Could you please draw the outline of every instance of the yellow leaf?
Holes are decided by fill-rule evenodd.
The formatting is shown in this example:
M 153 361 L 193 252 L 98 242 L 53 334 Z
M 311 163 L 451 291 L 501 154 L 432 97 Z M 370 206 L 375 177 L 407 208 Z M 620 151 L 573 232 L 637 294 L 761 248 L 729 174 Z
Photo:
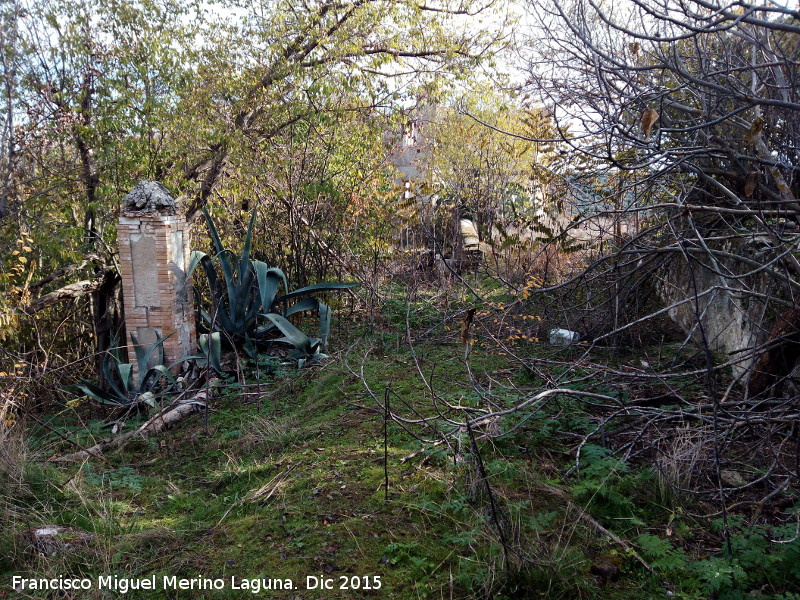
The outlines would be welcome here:
M 764 122 L 762 117 L 757 117 L 753 122 L 749 130 L 745 134 L 744 138 L 747 144 L 753 145 L 763 129 Z
M 645 139 L 649 138 L 654 124 L 657 122 L 660 116 L 656 110 L 648 108 L 643 112 L 641 121 L 641 125 L 642 129 L 645 133 Z
M 18 258 L 19 262 L 23 263 L 24 264 L 28 262 L 28 260 L 27 258 L 23 256 L 19 256 Z
M 745 196 L 749 198 L 752 196 L 757 187 L 759 179 L 760 173 L 757 171 L 750 171 L 747 175 L 745 181 L 744 188 Z
M 32 250 L 33 249 L 29 246 L 25 246 L 21 249 L 25 252 L 31 252 Z

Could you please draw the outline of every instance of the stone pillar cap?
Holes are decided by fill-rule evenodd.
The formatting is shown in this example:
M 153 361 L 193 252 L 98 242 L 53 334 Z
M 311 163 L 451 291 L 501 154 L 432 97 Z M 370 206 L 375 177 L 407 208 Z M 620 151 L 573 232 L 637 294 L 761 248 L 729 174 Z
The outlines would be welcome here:
M 177 207 L 175 199 L 171 196 L 170 192 L 161 184 L 157 182 L 142 180 L 127 194 L 123 200 L 122 207 L 122 212 L 129 215 L 134 214 L 139 215 L 146 214 L 175 215 L 177 211 Z

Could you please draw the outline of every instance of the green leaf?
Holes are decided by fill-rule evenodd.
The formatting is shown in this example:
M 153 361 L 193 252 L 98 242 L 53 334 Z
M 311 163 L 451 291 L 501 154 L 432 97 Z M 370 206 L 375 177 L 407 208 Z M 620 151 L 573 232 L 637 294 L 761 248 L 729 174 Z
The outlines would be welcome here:
M 103 369 L 105 379 L 118 396 L 123 397 L 126 395 L 127 388 L 124 390 L 120 388 L 117 384 L 114 370 L 112 370 L 112 360 L 116 361 L 113 363 L 116 367 L 117 375 L 121 380 L 124 387 L 128 380 L 127 378 L 123 379 L 119 364 L 114 357 L 110 361 L 108 356 L 104 356 Z
M 250 271 L 250 251 L 252 236 L 252 232 L 256 216 L 256 211 L 254 208 L 250 219 L 242 252 L 239 265 L 239 276 L 242 277 L 244 273 Z
M 349 289 L 357 287 L 362 284 L 355 282 L 351 282 L 347 283 L 343 282 L 332 282 L 330 283 L 320 283 L 305 287 L 286 294 L 276 299 L 274 303 L 279 303 L 289 299 L 305 295 L 316 292 L 331 291 L 345 289 Z
M 209 258 L 206 253 L 201 251 L 195 250 L 191 252 L 189 266 L 186 273 L 185 278 L 188 281 L 191 277 L 193 273 L 197 266 L 201 263 L 204 258 Z
M 233 268 L 228 257 L 228 253 L 222 244 L 219 234 L 207 209 L 204 206 L 203 211 L 212 238 L 212 242 L 215 248 L 216 254 L 215 258 L 219 261 L 222 268 L 223 274 L 228 290 L 228 297 L 231 298 L 234 296 L 233 284 L 234 280 L 234 275 Z
M 258 359 L 258 353 L 253 343 L 249 336 L 245 332 L 244 339 L 243 348 L 248 355 L 252 360 L 257 361 Z
M 291 344 L 297 350 L 308 356 L 313 355 L 319 346 L 320 341 L 309 337 L 280 315 L 270 313 L 265 316 L 273 322 L 284 335 L 285 337 L 275 341 L 285 341 Z
M 291 315 L 306 311 L 319 309 L 322 303 L 313 297 L 308 297 L 295 304 L 286 311 L 283 316 L 287 318 Z
M 320 332 L 321 344 L 320 349 L 322 353 L 326 350 L 327 342 L 330 330 L 331 318 L 331 311 L 329 306 L 319 301 Z
M 276 268 L 269 268 L 267 264 L 261 261 L 251 261 L 256 272 L 260 297 L 260 311 L 264 312 L 268 312 L 271 308 L 273 304 L 279 287 L 282 281 L 285 290 L 288 294 L 288 282 L 283 270 Z
M 151 356 L 154 351 L 159 350 L 161 355 L 158 363 L 163 364 L 164 359 L 163 352 L 163 342 L 174 334 L 174 332 L 159 339 L 147 349 L 140 345 L 138 340 L 135 334 L 131 333 L 131 338 L 134 343 L 134 349 L 136 354 L 138 370 L 140 377 L 148 372 L 148 364 Z
M 87 381 L 83 381 L 83 382 L 75 386 L 99 403 L 117 406 L 124 406 L 130 404 L 130 402 L 127 398 L 114 396 L 103 390 L 97 386 Z
M 129 363 L 120 363 L 117 368 L 125 390 L 119 395 L 123 396 L 127 395 L 134 387 L 133 382 L 133 365 Z
M 147 375 L 149 375 L 152 373 L 155 378 L 152 383 L 152 385 L 155 385 L 162 375 L 169 381 L 172 386 L 177 386 L 177 382 L 169 370 L 165 365 L 156 365 L 149 371 Z
M 219 374 L 223 372 L 220 361 L 221 357 L 221 336 L 220 332 L 214 332 L 199 336 L 198 342 L 208 364 Z

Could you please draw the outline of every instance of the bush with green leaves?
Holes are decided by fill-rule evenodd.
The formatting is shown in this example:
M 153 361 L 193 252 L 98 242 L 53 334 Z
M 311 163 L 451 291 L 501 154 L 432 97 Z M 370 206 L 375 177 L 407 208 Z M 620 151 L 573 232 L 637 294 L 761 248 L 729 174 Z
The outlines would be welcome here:
M 300 365 L 323 358 L 330 327 L 331 314 L 328 306 L 314 297 L 313 293 L 353 288 L 360 284 L 342 282 L 320 283 L 289 292 L 287 278 L 281 269 L 271 267 L 262 261 L 251 258 L 252 235 L 256 212 L 251 215 L 241 255 L 224 247 L 218 231 L 208 211 L 204 209 L 203 213 L 207 222 L 214 251 L 213 257 L 199 250 L 192 253 L 187 278 L 191 276 L 199 264 L 206 276 L 211 303 L 206 309 L 198 293 L 197 301 L 201 327 L 210 332 L 221 332 L 232 343 L 241 346 L 251 358 L 257 359 L 257 348 L 276 343 L 289 343 L 294 349 L 291 355 Z M 288 320 L 292 315 L 308 311 L 317 311 L 320 319 L 320 338 L 309 337 Z M 276 337 L 278 331 L 284 336 Z M 221 278 L 217 270 L 217 264 L 221 273 Z M 284 293 L 279 295 L 282 286 Z

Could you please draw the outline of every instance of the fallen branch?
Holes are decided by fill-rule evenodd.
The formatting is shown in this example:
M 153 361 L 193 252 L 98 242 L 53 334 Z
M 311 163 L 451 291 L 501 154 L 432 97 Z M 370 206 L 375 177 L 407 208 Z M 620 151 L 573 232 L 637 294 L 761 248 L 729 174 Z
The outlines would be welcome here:
M 81 297 L 96 291 L 100 290 L 108 279 L 118 277 L 116 270 L 111 269 L 95 279 L 91 280 L 85 280 L 70 284 L 44 295 L 33 302 L 23 310 L 30 315 L 50 307 L 63 301 Z
M 59 278 L 71 275 L 76 272 L 83 269 L 91 261 L 96 262 L 102 260 L 97 254 L 88 254 L 80 264 L 73 264 L 62 268 L 55 271 L 46 277 L 36 282 L 31 283 L 27 288 L 31 291 L 35 291 L 40 289 Z
M 607 529 L 583 509 L 570 500 L 563 491 L 550 485 L 542 484 L 538 488 L 564 502 L 569 512 L 584 522 L 597 533 L 606 536 L 630 553 L 637 561 L 651 573 L 654 573 L 653 567 L 643 559 L 629 543 Z
M 95 458 L 109 451 L 120 448 L 136 436 L 145 437 L 170 428 L 188 416 L 206 407 L 209 392 L 213 387 L 213 381 L 190 398 L 172 403 L 135 430 L 110 440 L 104 440 L 89 448 L 53 459 L 52 462 L 82 462 L 94 457 Z

